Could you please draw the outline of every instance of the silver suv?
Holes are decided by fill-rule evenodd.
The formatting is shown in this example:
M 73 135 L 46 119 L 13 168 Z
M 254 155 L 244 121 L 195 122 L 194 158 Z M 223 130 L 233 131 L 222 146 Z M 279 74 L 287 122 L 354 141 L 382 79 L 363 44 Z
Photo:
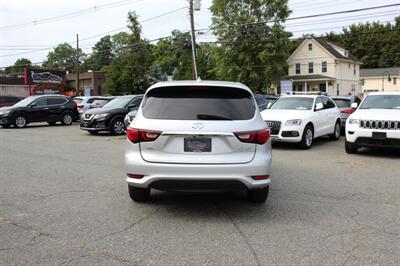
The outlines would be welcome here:
M 270 181 L 271 154 L 270 131 L 261 116 L 252 92 L 249 88 L 240 83 L 205 81 L 180 81 L 158 83 L 148 88 L 136 117 L 127 130 L 127 136 L 125 158 L 128 185 L 130 197 L 135 201 L 144 201 L 148 199 L 151 189 L 164 190 L 223 190 L 246 189 L 249 200 L 256 202 L 264 202 L 267 198 Z

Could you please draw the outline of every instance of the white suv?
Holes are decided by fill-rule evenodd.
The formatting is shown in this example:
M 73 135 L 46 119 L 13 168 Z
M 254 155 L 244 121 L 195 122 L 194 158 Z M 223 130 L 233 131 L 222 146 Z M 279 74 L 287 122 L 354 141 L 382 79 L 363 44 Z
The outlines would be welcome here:
M 379 92 L 375 93 L 370 93 L 361 103 L 360 107 L 347 119 L 346 126 L 346 139 L 345 148 L 347 153 L 357 153 L 359 147 L 391 147 L 400 148 L 400 92 Z M 354 105 L 353 107 L 358 107 Z
M 316 95 L 288 95 L 281 97 L 268 109 L 261 112 L 263 118 L 271 129 L 271 140 L 276 141 L 298 143 L 303 149 L 309 149 L 312 145 L 314 138 L 320 137 L 328 134 L 332 140 L 339 140 L 341 132 L 341 124 L 340 113 L 332 99 L 326 96 Z
M 249 199 L 256 202 L 264 202 L 267 198 L 270 181 L 271 152 L 270 133 L 265 123 L 262 119 L 253 95 L 249 88 L 240 83 L 203 81 L 159 82 L 148 89 L 138 110 L 136 117 L 127 130 L 127 136 L 125 158 L 128 185 L 130 197 L 135 201 L 145 201 L 149 197 L 150 189 L 167 190 L 217 190 L 246 189 Z

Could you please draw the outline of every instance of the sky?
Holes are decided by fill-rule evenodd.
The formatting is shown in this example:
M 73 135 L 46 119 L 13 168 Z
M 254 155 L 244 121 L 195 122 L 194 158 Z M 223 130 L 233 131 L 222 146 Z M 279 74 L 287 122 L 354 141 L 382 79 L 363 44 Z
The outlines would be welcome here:
M 18 58 L 28 58 L 34 63 L 39 63 L 45 60 L 47 54 L 58 44 L 68 42 L 75 46 L 76 34 L 79 34 L 80 46 L 85 53 L 90 53 L 94 44 L 103 36 L 126 30 L 127 18 L 127 13 L 131 10 L 137 13 L 142 24 L 142 31 L 145 38 L 151 40 L 170 35 L 171 31 L 175 29 L 187 32 L 190 28 L 188 9 L 188 0 L 62 0 L 0 0 L 0 67 L 12 65 Z M 340 31 L 342 27 L 357 23 L 370 21 L 393 22 L 395 17 L 400 15 L 400 6 L 346 14 L 320 17 L 316 18 L 290 20 L 286 22 L 286 30 L 291 31 L 295 38 L 309 33 L 320 34 L 331 31 Z M 302 16 L 393 4 L 400 3 L 400 0 L 289 0 L 289 7 L 292 11 L 290 18 Z M 201 10 L 195 12 L 195 29 L 207 29 L 211 24 L 211 15 L 209 9 L 213 0 L 201 0 Z M 199 42 L 214 41 L 215 37 L 209 32 L 205 31 L 196 37 Z

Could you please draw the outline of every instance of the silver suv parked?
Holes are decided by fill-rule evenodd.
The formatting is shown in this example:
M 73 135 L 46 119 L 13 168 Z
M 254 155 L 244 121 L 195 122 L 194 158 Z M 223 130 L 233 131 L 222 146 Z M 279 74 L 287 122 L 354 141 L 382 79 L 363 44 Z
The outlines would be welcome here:
M 125 158 L 128 185 L 130 197 L 135 201 L 144 201 L 148 199 L 151 189 L 166 190 L 221 190 L 246 189 L 250 200 L 256 202 L 264 202 L 267 198 L 270 181 L 271 152 L 270 133 L 267 125 L 262 119 L 252 92 L 249 88 L 240 83 L 203 81 L 159 82 L 148 89 L 138 110 L 136 117 L 127 129 L 127 136 Z

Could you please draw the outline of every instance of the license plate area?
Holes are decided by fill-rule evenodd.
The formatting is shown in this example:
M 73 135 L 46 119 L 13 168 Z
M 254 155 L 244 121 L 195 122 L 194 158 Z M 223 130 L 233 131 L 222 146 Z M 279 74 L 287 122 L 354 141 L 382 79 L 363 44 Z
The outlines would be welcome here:
M 377 140 L 386 140 L 387 136 L 386 132 L 373 132 L 372 135 L 372 139 Z
M 188 138 L 184 138 L 184 152 L 193 152 L 198 153 L 207 152 L 211 152 L 212 147 L 211 146 L 211 138 L 201 137 L 186 137 Z

